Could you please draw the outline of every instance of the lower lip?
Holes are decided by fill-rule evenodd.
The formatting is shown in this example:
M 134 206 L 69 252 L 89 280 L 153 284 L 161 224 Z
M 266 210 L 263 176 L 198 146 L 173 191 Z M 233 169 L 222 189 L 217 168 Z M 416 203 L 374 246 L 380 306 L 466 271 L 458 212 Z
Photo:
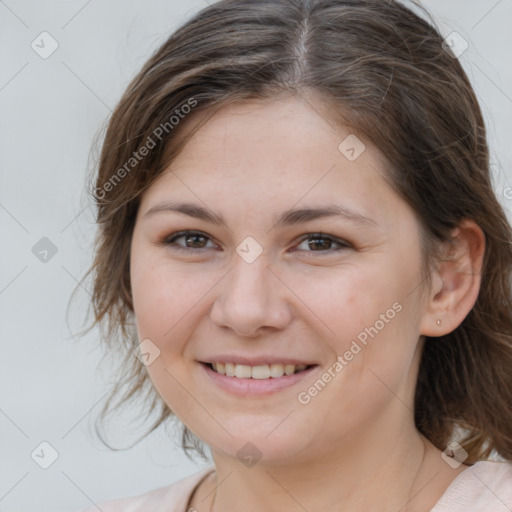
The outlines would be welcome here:
M 243 378 L 231 377 L 218 373 L 213 370 L 206 364 L 200 363 L 207 376 L 220 387 L 227 391 L 240 396 L 255 395 L 267 395 L 292 386 L 298 383 L 316 369 L 317 365 L 312 366 L 304 371 L 290 375 L 285 375 L 281 377 L 264 379 Z

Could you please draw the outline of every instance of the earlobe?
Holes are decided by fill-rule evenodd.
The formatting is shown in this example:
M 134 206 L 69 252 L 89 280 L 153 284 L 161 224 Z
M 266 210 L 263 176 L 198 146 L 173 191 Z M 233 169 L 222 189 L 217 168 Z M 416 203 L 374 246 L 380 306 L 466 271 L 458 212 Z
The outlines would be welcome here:
M 451 233 L 451 238 L 446 244 L 444 254 L 437 267 L 434 271 L 431 290 L 426 304 L 421 326 L 420 334 L 432 337 L 442 336 L 451 332 L 459 326 L 470 312 L 477 299 L 480 288 L 483 259 L 485 248 L 485 235 L 479 226 L 473 221 L 466 219 Z

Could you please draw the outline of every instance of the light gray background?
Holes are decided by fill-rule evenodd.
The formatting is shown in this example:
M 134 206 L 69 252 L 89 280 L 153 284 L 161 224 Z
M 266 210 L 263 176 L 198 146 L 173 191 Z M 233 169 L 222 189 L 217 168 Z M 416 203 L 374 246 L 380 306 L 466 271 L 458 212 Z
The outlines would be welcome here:
M 66 323 L 66 310 L 71 292 L 91 262 L 94 218 L 84 199 L 84 183 L 91 164 L 88 159 L 92 141 L 130 79 L 149 56 L 175 27 L 206 5 L 205 0 L 132 1 L 112 0 L 72 0 L 48 1 L 0 0 L 0 45 L 3 54 L 0 69 L 0 170 L 0 224 L 2 231 L 0 282 L 1 333 L 0 390 L 0 512 L 47 512 L 80 510 L 107 499 L 139 494 L 187 476 L 203 466 L 191 462 L 159 431 L 129 451 L 109 452 L 93 434 L 93 423 L 113 382 L 111 367 L 94 348 L 96 332 L 80 340 L 72 336 L 79 328 L 80 313 L 86 311 L 88 295 L 84 290 L 70 313 L 70 329 Z M 468 41 L 470 47 L 460 58 L 473 83 L 485 113 L 492 155 L 495 188 L 508 213 L 512 203 L 512 120 L 512 0 L 438 1 L 425 2 L 447 35 L 454 29 Z M 60 456 L 48 469 L 42 469 L 31 459 L 31 453 L 43 441 L 50 442 Z M 60 46 L 48 59 L 42 59 L 30 46 L 43 30 L 49 32 Z M 59 251 L 45 264 L 32 253 L 32 248 L 42 237 L 48 237 Z M 128 444 L 136 438 L 125 435 L 125 427 L 119 427 L 119 444 Z

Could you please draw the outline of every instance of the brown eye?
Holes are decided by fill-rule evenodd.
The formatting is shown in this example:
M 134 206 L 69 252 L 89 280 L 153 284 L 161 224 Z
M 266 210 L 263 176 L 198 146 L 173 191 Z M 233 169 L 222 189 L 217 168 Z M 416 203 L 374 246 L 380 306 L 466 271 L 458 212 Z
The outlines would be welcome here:
M 317 233 L 313 234 L 310 234 L 303 238 L 297 248 L 304 244 L 307 249 L 297 249 L 300 250 L 304 250 L 307 252 L 327 252 L 331 253 L 334 251 L 351 248 L 351 245 L 346 242 L 333 237 L 329 235 L 325 235 L 321 233 Z
M 187 250 L 202 249 L 208 249 L 207 244 L 210 239 L 208 236 L 203 233 L 194 231 L 183 231 L 181 232 L 175 233 L 169 237 L 166 238 L 162 243 L 162 245 L 167 246 L 172 246 L 175 248 Z M 185 243 L 177 243 L 177 241 L 183 239 Z

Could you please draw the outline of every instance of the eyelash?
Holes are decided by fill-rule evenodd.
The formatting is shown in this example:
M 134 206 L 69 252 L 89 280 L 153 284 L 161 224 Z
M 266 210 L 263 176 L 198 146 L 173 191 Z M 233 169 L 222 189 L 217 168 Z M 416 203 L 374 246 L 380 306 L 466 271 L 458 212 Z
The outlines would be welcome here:
M 210 249 L 207 247 L 194 248 L 190 247 L 184 247 L 176 244 L 176 240 L 189 236 L 199 236 L 207 239 L 211 241 L 210 237 L 204 233 L 199 231 L 181 231 L 172 234 L 161 241 L 159 244 L 166 247 L 171 246 L 175 249 L 185 251 L 200 251 Z M 300 238 L 299 245 L 304 241 L 313 240 L 328 240 L 340 246 L 338 249 L 331 249 L 315 251 L 305 251 L 307 252 L 330 253 L 339 251 L 345 249 L 353 248 L 351 244 L 343 240 L 321 233 L 310 233 Z

